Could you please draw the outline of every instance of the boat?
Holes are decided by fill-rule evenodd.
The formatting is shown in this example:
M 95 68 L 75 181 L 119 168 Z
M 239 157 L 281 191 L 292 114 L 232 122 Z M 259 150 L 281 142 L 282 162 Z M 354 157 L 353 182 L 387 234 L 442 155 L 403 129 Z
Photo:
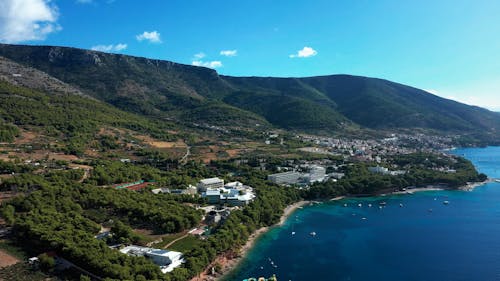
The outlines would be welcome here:
M 368 207 L 372 207 L 372 204 L 368 204 Z
M 403 207 L 403 204 L 401 203 L 398 205 L 401 207 Z
M 451 202 L 448 201 L 444 201 L 443 204 L 447 205 Z
M 358 207 L 362 207 L 362 204 L 360 203 L 359 202 Z
M 366 220 L 368 218 L 364 217 L 363 216 L 362 220 Z
M 314 231 L 309 234 L 312 236 L 316 236 L 316 231 L 315 233 Z
M 500 179 L 495 179 L 495 182 L 500 183 Z
M 292 230 L 291 235 L 295 235 L 295 232 L 293 231 Z
M 384 206 L 388 204 L 384 201 L 382 202 L 380 202 L 379 205 Z
M 346 203 L 342 206 L 347 207 L 348 205 Z

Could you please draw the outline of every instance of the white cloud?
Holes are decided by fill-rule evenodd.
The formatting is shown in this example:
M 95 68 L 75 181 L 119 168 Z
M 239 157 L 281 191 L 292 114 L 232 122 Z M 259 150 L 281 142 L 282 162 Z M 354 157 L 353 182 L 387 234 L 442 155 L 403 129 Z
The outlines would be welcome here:
M 150 42 L 151 43 L 162 43 L 159 32 L 155 31 L 147 32 L 149 31 L 144 31 L 143 33 L 136 36 L 136 38 L 138 41 L 142 41 L 146 40 Z
M 51 33 L 61 30 L 60 26 L 57 22 L 59 14 L 58 9 L 50 0 L 0 0 L 0 42 L 7 43 L 17 43 L 25 41 L 43 40 Z
M 221 61 L 208 61 L 194 60 L 193 62 L 192 60 L 192 65 L 197 66 L 199 66 L 211 68 L 216 68 L 221 67 L 223 66 Z
M 220 50 L 220 55 L 230 57 L 236 56 L 237 54 L 237 50 L 222 50 L 221 52 Z
M 114 44 L 106 45 L 97 45 L 90 48 L 95 51 L 108 52 L 118 52 L 124 50 L 128 47 L 127 44 L 119 43 L 121 44 L 112 45 Z
M 289 55 L 290 58 L 304 58 L 311 57 L 317 55 L 317 51 L 310 47 L 305 46 L 304 48 L 296 52 L 298 53 Z
M 206 56 L 205 53 L 201 52 L 194 55 L 195 60 L 199 60 L 205 57 Z

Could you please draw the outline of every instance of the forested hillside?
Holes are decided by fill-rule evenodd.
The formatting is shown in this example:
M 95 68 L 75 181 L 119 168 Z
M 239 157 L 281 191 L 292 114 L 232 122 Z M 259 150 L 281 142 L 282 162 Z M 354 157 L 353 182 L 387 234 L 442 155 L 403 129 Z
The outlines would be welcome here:
M 40 70 L 79 90 L 83 93 L 127 111 L 155 118 L 167 118 L 179 122 L 192 122 L 233 127 L 250 127 L 268 122 L 278 128 L 309 132 L 337 132 L 352 128 L 387 129 L 394 130 L 415 128 L 446 133 L 471 135 L 475 138 L 494 140 L 500 130 L 500 115 L 478 107 L 470 106 L 436 96 L 422 90 L 380 79 L 346 75 L 337 75 L 301 78 L 243 77 L 219 76 L 215 70 L 165 61 L 98 52 L 73 48 L 42 46 L 24 46 L 0 44 L 0 55 L 22 65 Z

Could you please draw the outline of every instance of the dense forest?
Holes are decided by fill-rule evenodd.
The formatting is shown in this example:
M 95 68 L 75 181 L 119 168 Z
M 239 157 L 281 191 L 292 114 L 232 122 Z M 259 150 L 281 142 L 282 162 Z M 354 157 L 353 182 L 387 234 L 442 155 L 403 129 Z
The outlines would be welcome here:
M 195 226 L 200 222 L 201 213 L 183 203 L 203 203 L 197 199 L 172 195 L 155 195 L 148 191 L 138 192 L 99 187 L 91 184 L 79 184 L 75 181 L 83 176 L 79 170 L 58 171 L 40 175 L 25 173 L 4 181 L 2 185 L 3 189 L 15 187 L 26 194 L 15 198 L 7 204 L 2 205 L 2 217 L 13 226 L 13 231 L 17 244 L 33 255 L 49 251 L 53 251 L 95 275 L 116 280 L 184 280 L 197 274 L 202 270 L 219 254 L 239 248 L 253 231 L 259 227 L 272 225 L 278 221 L 286 205 L 299 200 L 298 192 L 294 189 L 286 189 L 265 184 L 265 173 L 251 173 L 252 169 L 247 169 L 243 175 L 247 183 L 255 187 L 259 198 L 243 210 L 232 212 L 228 219 L 194 250 L 184 253 L 187 261 L 184 267 L 176 269 L 170 274 L 161 274 L 158 267 L 145 258 L 129 257 L 109 248 L 105 242 L 94 238 L 104 224 L 111 224 L 114 242 L 137 243 L 142 239 L 132 232 L 132 228 L 150 229 L 156 233 L 177 233 Z M 203 168 L 192 163 L 176 175 L 172 172 L 164 172 L 150 167 L 114 162 L 99 162 L 94 163 L 96 172 L 87 182 L 92 183 L 103 181 L 103 175 L 97 167 L 101 167 L 111 172 L 105 176 L 112 182 L 145 178 L 155 178 L 160 181 L 165 177 L 180 183 L 183 178 L 193 179 L 205 174 Z M 5 169 L 10 171 L 15 168 L 11 165 L 0 161 Z M 15 171 L 23 172 L 22 166 Z

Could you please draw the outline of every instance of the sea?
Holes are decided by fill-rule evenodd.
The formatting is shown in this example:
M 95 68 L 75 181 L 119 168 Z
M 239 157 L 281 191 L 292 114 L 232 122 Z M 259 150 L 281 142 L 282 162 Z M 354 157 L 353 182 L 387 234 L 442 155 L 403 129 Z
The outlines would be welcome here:
M 245 280 L 250 277 L 269 277 L 275 274 L 278 280 L 309 281 L 341 281 L 391 280 L 420 281 L 485 281 L 500 280 L 500 183 L 492 182 L 468 191 L 427 191 L 406 195 L 392 195 L 364 198 L 347 199 L 312 205 L 299 209 L 288 218 L 284 225 L 275 227 L 260 237 L 236 269 L 223 280 Z M 491 178 L 500 178 L 500 147 L 456 149 L 449 152 L 470 159 L 480 172 L 487 174 Z

